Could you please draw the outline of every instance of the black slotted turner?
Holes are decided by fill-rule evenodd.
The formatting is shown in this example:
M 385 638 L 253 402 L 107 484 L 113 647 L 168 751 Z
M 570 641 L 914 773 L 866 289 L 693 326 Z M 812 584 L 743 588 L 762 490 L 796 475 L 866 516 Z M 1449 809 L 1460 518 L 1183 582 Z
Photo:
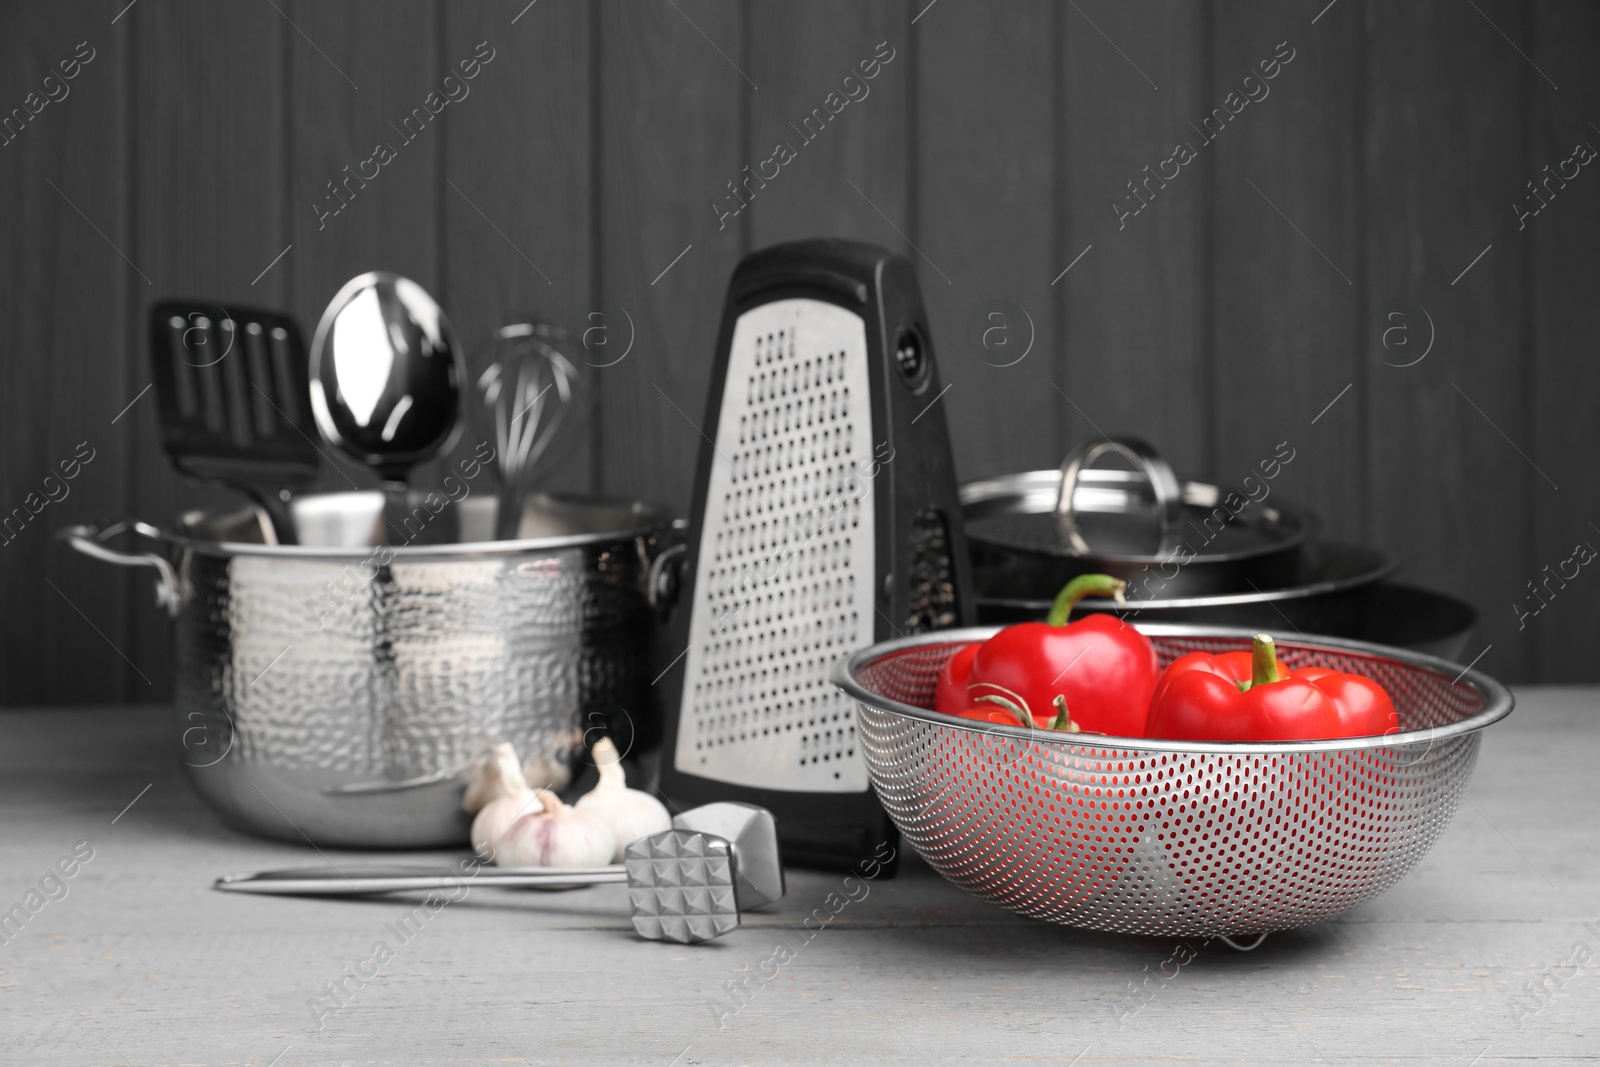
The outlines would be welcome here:
M 270 531 L 280 545 L 297 543 L 288 503 L 291 490 L 307 486 L 318 474 L 320 455 L 310 434 L 308 367 L 303 339 L 295 322 L 285 314 L 253 308 L 222 306 L 203 300 L 168 300 L 154 304 L 151 313 L 152 358 L 164 449 L 177 471 L 196 480 L 224 484 L 247 493 L 270 519 Z

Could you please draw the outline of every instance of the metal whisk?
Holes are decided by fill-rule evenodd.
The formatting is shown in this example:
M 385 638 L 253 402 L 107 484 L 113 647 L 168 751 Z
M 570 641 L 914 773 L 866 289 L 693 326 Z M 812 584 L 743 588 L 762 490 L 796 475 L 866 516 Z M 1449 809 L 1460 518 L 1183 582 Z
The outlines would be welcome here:
M 496 450 L 495 464 L 501 484 L 495 535 L 498 540 L 517 537 L 525 500 L 542 471 L 558 457 L 570 435 L 558 444 L 559 433 L 570 412 L 580 404 L 585 384 L 577 365 L 557 347 L 571 340 L 567 333 L 557 327 L 532 319 L 503 326 L 494 332 L 475 360 L 474 417 L 480 432 L 492 440 Z

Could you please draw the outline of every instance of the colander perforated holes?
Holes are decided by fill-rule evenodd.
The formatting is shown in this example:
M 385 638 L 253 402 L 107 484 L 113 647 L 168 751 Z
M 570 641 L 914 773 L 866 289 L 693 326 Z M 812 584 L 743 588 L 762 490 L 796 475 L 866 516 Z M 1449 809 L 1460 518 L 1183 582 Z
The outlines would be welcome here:
M 945 877 L 979 895 L 1027 915 L 1086 928 L 1168 936 L 1246 934 L 1303 925 L 1336 914 L 1383 892 L 1416 864 L 1449 822 L 1469 778 L 1482 734 L 1474 732 L 1409 746 L 1335 751 L 1299 750 L 1219 754 L 1105 750 L 1060 740 L 1022 741 L 904 717 L 866 704 L 859 706 L 860 740 L 879 797 L 907 840 Z M 1293 667 L 1309 662 L 1365 674 L 1385 685 L 1407 729 L 1458 722 L 1487 707 L 1480 690 L 1426 668 L 1363 653 L 1280 646 L 1280 656 Z M 927 644 L 887 655 L 858 670 L 856 678 L 868 690 L 905 703 L 929 707 L 938 671 L 959 645 Z M 1163 665 L 1185 653 L 1239 647 L 1225 639 L 1154 637 Z
M 749 311 L 735 324 L 701 534 L 702 551 L 695 580 L 676 765 L 704 777 L 745 785 L 820 791 L 859 792 L 868 788 L 851 702 L 826 681 L 833 662 L 873 640 L 874 606 L 855 591 L 873 589 L 873 513 L 870 481 L 853 473 L 872 457 L 865 332 L 861 318 L 831 303 L 784 299 Z

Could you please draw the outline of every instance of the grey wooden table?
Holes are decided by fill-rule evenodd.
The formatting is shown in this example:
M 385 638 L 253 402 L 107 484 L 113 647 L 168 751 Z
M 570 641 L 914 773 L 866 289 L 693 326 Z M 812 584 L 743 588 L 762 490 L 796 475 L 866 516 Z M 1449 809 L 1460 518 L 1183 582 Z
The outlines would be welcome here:
M 0 909 L 37 904 L 19 930 L 0 929 L 0 1064 L 397 1064 L 543 1062 L 656 1064 L 804 1062 L 937 1063 L 1015 1059 L 1064 1063 L 1261 1063 L 1365 1061 L 1468 1065 L 1600 1062 L 1600 806 L 1594 801 L 1600 753 L 1600 689 L 1525 689 L 1512 718 L 1489 731 L 1466 801 L 1438 845 L 1400 885 L 1376 901 L 1314 928 L 1274 935 L 1250 955 L 1216 945 L 1087 933 L 1026 920 L 965 895 L 913 860 L 894 881 L 879 880 L 808 940 L 799 921 L 842 886 L 839 875 L 793 871 L 787 900 L 717 942 L 685 948 L 635 938 L 621 885 L 544 895 L 482 889 L 411 922 L 418 898 L 347 901 L 233 896 L 208 888 L 221 872 L 321 862 L 311 849 L 245 838 L 217 824 L 181 780 L 163 713 L 134 709 L 0 711 Z

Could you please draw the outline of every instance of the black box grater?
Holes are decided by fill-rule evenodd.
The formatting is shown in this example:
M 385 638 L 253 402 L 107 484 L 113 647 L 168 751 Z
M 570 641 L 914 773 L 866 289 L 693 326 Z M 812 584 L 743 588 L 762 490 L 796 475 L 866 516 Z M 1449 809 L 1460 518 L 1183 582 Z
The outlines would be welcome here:
M 803 866 L 850 867 L 895 839 L 895 830 L 873 794 L 857 741 L 853 704 L 827 680 L 833 662 L 870 642 L 971 623 L 973 601 L 954 470 L 924 309 L 911 264 L 905 258 L 859 242 L 821 238 L 775 246 L 747 256 L 734 271 L 726 300 L 696 476 L 688 545 L 667 654 L 679 656 L 661 682 L 668 697 L 660 790 L 682 809 L 719 799 L 753 803 L 774 811 L 785 858 Z

